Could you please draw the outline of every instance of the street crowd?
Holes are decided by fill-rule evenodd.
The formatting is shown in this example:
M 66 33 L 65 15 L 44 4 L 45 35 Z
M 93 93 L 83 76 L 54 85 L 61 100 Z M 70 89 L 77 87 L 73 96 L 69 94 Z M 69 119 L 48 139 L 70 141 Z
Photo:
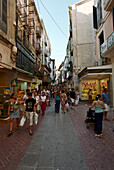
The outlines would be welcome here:
M 20 122 L 20 114 L 19 107 L 20 103 L 17 98 L 17 95 L 14 93 L 12 93 L 11 98 L 10 96 L 8 111 L 8 116 L 10 116 L 10 130 L 7 136 L 9 137 L 10 136 L 13 134 L 13 122 L 15 117 L 16 119 L 16 130 L 18 130 L 20 124 L 20 126 L 25 123 L 28 118 L 29 120 L 29 134 L 32 135 L 33 135 L 33 125 L 35 117 L 38 119 L 38 117 L 41 113 L 43 117 L 45 114 L 46 108 L 47 106 L 51 106 L 51 101 L 54 100 L 55 106 L 55 113 L 59 113 L 60 111 L 61 110 L 63 114 L 70 109 L 74 108 L 72 107 L 78 105 L 79 101 L 79 94 L 76 94 L 75 89 L 73 88 L 71 89 L 60 89 L 62 90 L 56 89 L 43 89 L 42 91 L 33 89 L 31 91 L 28 89 L 27 88 L 26 93 L 23 98 L 24 104 L 24 108 L 22 117 Z M 98 136 L 99 138 L 103 138 L 102 131 L 102 126 L 103 114 L 105 120 L 109 121 L 108 117 L 107 119 L 107 114 L 109 110 L 109 104 L 110 100 L 109 96 L 108 91 L 105 87 L 102 95 L 98 94 L 96 97 L 96 98 L 92 103 L 91 96 L 92 94 L 90 89 L 88 93 L 89 97 L 89 104 L 91 105 L 89 108 L 90 111 L 94 106 L 95 110 L 95 126 L 94 128 L 95 132 L 95 136 Z M 23 124 L 22 122 L 23 119 Z

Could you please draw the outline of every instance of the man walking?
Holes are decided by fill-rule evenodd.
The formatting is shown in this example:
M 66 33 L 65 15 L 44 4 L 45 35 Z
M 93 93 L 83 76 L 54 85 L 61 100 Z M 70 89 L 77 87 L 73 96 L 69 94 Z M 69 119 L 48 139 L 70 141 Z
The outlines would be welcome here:
M 106 88 L 104 88 L 104 90 L 101 96 L 101 97 L 103 100 L 105 104 L 105 108 L 106 108 L 104 111 L 104 120 L 108 120 L 109 121 L 108 117 L 107 119 L 107 114 L 109 110 L 109 98 L 108 89 Z
M 30 121 L 30 127 L 29 134 L 32 135 L 33 135 L 33 130 L 32 132 L 33 128 L 32 130 L 33 126 L 33 116 L 36 111 L 36 107 L 35 103 L 36 105 L 36 100 L 32 98 L 32 94 L 30 91 L 28 94 L 28 98 L 25 103 L 25 108 L 23 114 L 23 116 L 27 115 L 26 116 Z

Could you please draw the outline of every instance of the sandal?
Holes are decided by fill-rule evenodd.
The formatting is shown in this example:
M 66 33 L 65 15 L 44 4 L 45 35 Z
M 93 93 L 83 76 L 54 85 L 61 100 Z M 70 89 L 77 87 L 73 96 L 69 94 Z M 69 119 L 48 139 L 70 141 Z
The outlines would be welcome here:
M 101 134 L 97 136 L 100 138 L 103 139 L 103 135 Z
M 32 135 L 33 135 L 33 133 L 30 129 L 29 134 Z
M 14 133 L 10 132 L 9 132 L 7 136 L 8 137 L 9 137 Z

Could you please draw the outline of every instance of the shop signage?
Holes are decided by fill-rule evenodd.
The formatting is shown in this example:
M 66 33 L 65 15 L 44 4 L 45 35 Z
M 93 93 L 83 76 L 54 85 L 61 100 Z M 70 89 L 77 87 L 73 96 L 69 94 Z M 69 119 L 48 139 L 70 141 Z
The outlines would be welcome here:
M 17 87 L 17 78 L 16 78 L 12 80 L 11 81 L 11 87 Z
M 82 82 L 82 87 L 93 87 L 97 86 L 97 83 L 95 82 Z

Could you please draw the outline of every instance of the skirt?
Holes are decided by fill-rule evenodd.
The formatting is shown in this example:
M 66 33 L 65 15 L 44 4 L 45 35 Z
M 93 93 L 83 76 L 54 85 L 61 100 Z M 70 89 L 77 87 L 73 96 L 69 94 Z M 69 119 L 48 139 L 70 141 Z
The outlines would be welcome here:
M 10 118 L 19 118 L 19 108 L 16 110 L 10 111 Z
M 46 110 L 46 102 L 42 102 L 41 108 L 43 112 L 44 111 Z

